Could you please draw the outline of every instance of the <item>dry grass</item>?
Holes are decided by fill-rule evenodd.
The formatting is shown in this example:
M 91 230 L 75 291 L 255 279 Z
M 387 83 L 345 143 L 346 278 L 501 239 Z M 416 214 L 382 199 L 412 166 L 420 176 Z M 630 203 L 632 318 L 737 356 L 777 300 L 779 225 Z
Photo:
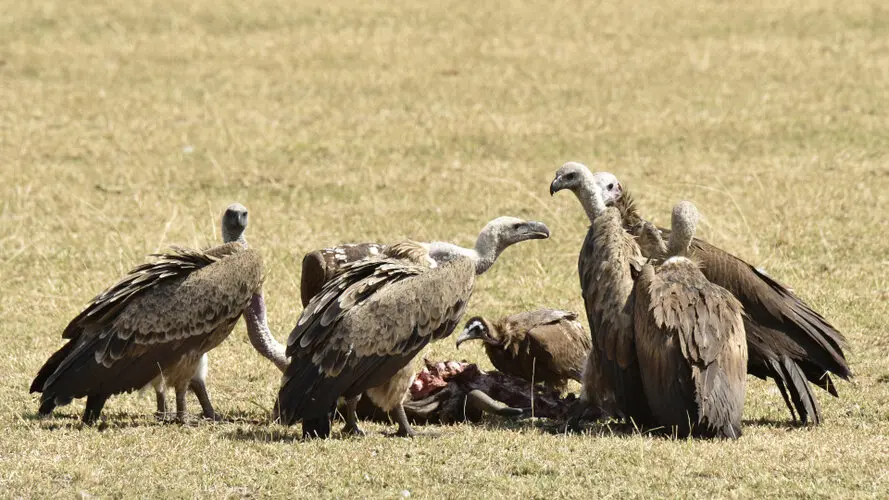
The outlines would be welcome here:
M 7 496 L 399 496 L 403 490 L 420 497 L 780 496 L 886 496 L 889 492 L 889 256 L 889 168 L 886 155 L 889 100 L 889 10 L 878 0 L 580 2 L 406 2 L 171 1 L 0 1 L 0 336 L 6 376 L 0 388 L 0 495 Z M 677 199 L 694 199 L 706 217 L 702 236 L 754 262 L 790 284 L 848 336 L 856 384 L 840 384 L 840 400 L 821 395 L 826 422 L 821 428 L 791 428 L 781 399 L 770 384 L 751 383 L 744 438 L 732 443 L 687 442 L 599 433 L 581 436 L 548 435 L 530 423 L 439 428 L 440 438 L 389 439 L 373 424 L 366 440 L 296 441 L 297 429 L 262 424 L 276 391 L 276 370 L 251 350 L 242 325 L 211 357 L 211 390 L 217 407 L 236 421 L 187 427 L 155 423 L 149 393 L 115 397 L 106 406 L 107 425 L 91 429 L 76 424 L 82 401 L 62 409 L 53 420 L 37 421 L 28 382 L 60 340 L 61 330 L 92 296 L 149 253 L 172 243 L 203 245 L 218 241 L 217 217 L 228 201 L 239 200 L 251 208 L 250 240 L 265 252 L 271 325 L 283 339 L 299 315 L 299 261 L 305 251 L 337 242 L 437 238 L 467 244 L 485 221 L 502 213 L 545 220 L 554 231 L 552 239 L 511 248 L 477 287 L 469 313 L 503 314 L 543 305 L 582 310 L 574 262 L 586 228 L 579 205 L 568 195 L 549 199 L 546 188 L 554 170 L 568 158 L 613 171 L 636 193 L 646 214 L 663 223 Z M 431 358 L 464 357 L 487 364 L 477 346 L 457 352 L 448 340 L 427 351 Z

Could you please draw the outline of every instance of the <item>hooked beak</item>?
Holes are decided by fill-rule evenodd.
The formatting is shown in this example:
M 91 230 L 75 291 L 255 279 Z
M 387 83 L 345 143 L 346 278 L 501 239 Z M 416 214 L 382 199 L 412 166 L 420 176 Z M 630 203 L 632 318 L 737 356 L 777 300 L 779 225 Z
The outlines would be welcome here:
M 537 221 L 528 221 L 520 228 L 519 233 L 520 237 L 524 240 L 531 239 L 547 239 L 550 235 L 550 231 L 544 223 Z
M 468 327 L 463 330 L 456 340 L 456 347 L 458 348 L 464 341 L 479 339 L 483 339 L 482 332 L 481 334 L 482 329 L 476 326 Z
M 563 189 L 564 189 L 561 185 L 561 176 L 558 176 L 554 178 L 555 179 L 551 182 L 549 190 L 552 197 L 556 192 L 557 192 Z

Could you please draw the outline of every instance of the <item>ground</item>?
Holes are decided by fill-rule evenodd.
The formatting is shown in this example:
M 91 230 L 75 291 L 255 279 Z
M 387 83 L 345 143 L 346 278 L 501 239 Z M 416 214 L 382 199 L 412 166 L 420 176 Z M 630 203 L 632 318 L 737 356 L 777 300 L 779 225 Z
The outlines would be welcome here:
M 0 361 L 7 371 L 0 388 L 0 496 L 139 496 L 621 497 L 889 496 L 889 262 L 886 233 L 889 229 L 889 8 L 880 0 L 547 2 L 213 1 L 0 1 L 0 341 Z M 111 398 L 103 425 L 86 429 L 77 424 L 83 401 L 62 408 L 50 420 L 35 419 L 36 400 L 27 390 L 34 373 L 61 342 L 61 331 L 92 297 L 149 254 L 176 243 L 202 247 L 219 241 L 218 218 L 227 204 L 238 200 L 251 209 L 250 243 L 263 251 L 271 327 L 284 340 L 299 316 L 300 258 L 309 250 L 341 242 L 439 239 L 469 245 L 486 220 L 504 214 L 546 221 L 553 238 L 512 247 L 478 283 L 468 312 L 495 316 L 545 306 L 582 310 L 575 260 L 587 227 L 579 204 L 569 194 L 547 195 L 553 172 L 568 159 L 613 172 L 635 194 L 646 216 L 667 224 L 672 203 L 693 199 L 705 217 L 699 235 L 743 257 L 789 285 L 847 336 L 854 382 L 840 382 L 838 400 L 818 390 L 826 422 L 818 428 L 794 428 L 773 384 L 750 380 L 743 438 L 735 442 L 674 441 L 595 428 L 584 435 L 551 434 L 533 422 L 436 427 L 437 436 L 409 440 L 382 436 L 394 427 L 369 424 L 367 438 L 301 442 L 297 429 L 265 424 L 280 379 L 274 367 L 251 350 L 242 322 L 224 344 L 211 353 L 209 387 L 217 408 L 229 421 L 183 426 L 155 422 L 151 391 Z M 454 349 L 453 336 L 424 352 L 430 359 L 463 358 L 489 366 L 479 345 Z

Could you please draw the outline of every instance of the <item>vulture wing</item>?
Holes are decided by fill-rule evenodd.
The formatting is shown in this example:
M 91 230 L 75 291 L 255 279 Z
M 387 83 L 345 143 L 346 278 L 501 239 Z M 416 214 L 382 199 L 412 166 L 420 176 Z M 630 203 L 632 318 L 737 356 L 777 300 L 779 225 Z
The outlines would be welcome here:
M 740 421 L 743 410 L 747 357 L 741 305 L 729 292 L 708 282 L 694 264 L 687 261 L 666 265 L 656 272 L 652 265 L 645 265 L 637 283 L 635 309 L 636 346 L 646 395 L 652 410 L 662 425 L 678 426 L 687 432 L 689 421 L 702 427 L 695 433 L 733 437 L 740 437 Z
M 836 396 L 837 392 L 829 372 L 847 380 L 852 375 L 843 351 L 847 347 L 844 337 L 819 314 L 784 286 L 737 257 L 700 239 L 694 239 L 691 248 L 693 257 L 701 264 L 703 273 L 709 281 L 728 290 L 741 302 L 745 311 L 744 325 L 749 349 L 748 373 L 761 378 L 773 377 L 794 418 L 798 417 L 803 422 L 821 423 L 820 408 L 807 380 Z M 625 193 L 617 207 L 623 212 L 625 226 L 633 235 L 640 235 L 644 225 L 629 194 Z M 661 228 L 664 239 L 669 237 L 670 230 Z
M 529 344 L 531 353 L 538 361 L 547 364 L 544 368 L 553 373 L 561 379 L 570 379 L 581 381 L 584 364 L 591 349 L 591 338 L 577 319 L 577 314 L 573 312 L 546 309 L 515 315 L 527 319 Z
M 245 249 L 239 243 L 230 243 L 202 252 L 175 247 L 171 253 L 159 255 L 158 261 L 136 267 L 116 284 L 98 296 L 66 328 L 64 335 L 70 341 L 53 355 L 40 371 L 31 386 L 32 392 L 44 392 L 43 399 L 55 398 L 68 399 L 94 394 L 113 394 L 143 387 L 181 356 L 196 350 L 204 352 L 219 344 L 230 332 L 262 281 L 262 262 L 258 251 Z
M 338 274 L 343 266 L 347 263 L 380 254 L 384 249 L 383 245 L 375 243 L 360 243 L 358 244 L 348 244 L 314 251 L 305 255 L 302 262 L 301 283 L 301 297 L 303 308 L 318 293 L 326 282 Z
M 633 274 L 641 267 L 642 259 L 640 251 L 633 238 L 622 227 L 620 214 L 617 209 L 609 208 L 591 226 L 580 253 L 578 266 L 582 291 L 589 324 L 592 343 L 589 367 L 594 373 L 587 373 L 585 384 L 594 386 L 584 391 L 593 392 L 598 404 L 607 411 L 616 412 L 643 422 L 649 413 L 645 401 L 639 376 L 634 343 L 632 290 L 634 285 Z
M 316 419 L 324 417 L 331 409 L 340 395 L 352 396 L 386 381 L 409 362 L 428 342 L 445 337 L 451 333 L 462 316 L 470 296 L 475 273 L 474 264 L 467 259 L 456 259 L 432 269 L 402 260 L 382 258 L 361 260 L 344 266 L 340 275 L 326 283 L 305 308 L 288 340 L 287 353 L 293 360 L 285 375 L 278 395 L 282 421 L 291 423 L 298 419 Z

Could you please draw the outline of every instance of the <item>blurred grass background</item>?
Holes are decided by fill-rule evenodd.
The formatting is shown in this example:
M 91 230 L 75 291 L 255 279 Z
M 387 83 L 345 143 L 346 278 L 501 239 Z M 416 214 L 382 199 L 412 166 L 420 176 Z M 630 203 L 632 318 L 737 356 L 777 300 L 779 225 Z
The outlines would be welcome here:
M 0 337 L 7 374 L 0 386 L 0 495 L 17 497 L 82 496 L 431 496 L 625 497 L 884 496 L 889 492 L 889 278 L 889 164 L 889 6 L 877 1 L 798 0 L 757 1 L 503 2 L 206 1 L 0 1 Z M 550 198 L 546 190 L 556 168 L 569 159 L 615 173 L 639 200 L 643 213 L 663 225 L 677 200 L 692 199 L 706 217 L 699 235 L 743 257 L 789 285 L 848 336 L 855 384 L 840 383 L 840 400 L 820 392 L 826 423 L 818 428 L 788 428 L 788 413 L 772 384 L 750 383 L 744 437 L 735 443 L 678 442 L 639 436 L 544 434 L 532 424 L 440 427 L 439 438 L 387 439 L 374 424 L 367 439 L 301 443 L 296 429 L 264 425 L 280 376 L 249 347 L 242 324 L 211 356 L 210 389 L 217 409 L 235 421 L 186 427 L 155 423 L 151 392 L 110 399 L 103 430 L 78 427 L 82 401 L 61 409 L 52 420 L 34 421 L 36 401 L 26 392 L 32 376 L 60 342 L 61 330 L 88 300 L 148 254 L 175 243 L 203 247 L 219 241 L 218 217 L 229 202 L 240 201 L 251 210 L 250 243 L 263 251 L 271 327 L 283 341 L 300 313 L 298 288 L 301 257 L 312 249 L 352 241 L 445 240 L 469 246 L 486 220 L 504 214 L 546 221 L 553 238 L 510 248 L 478 283 L 468 313 L 498 316 L 545 305 L 582 311 L 575 260 L 587 227 L 582 209 L 569 195 Z M 423 352 L 430 359 L 464 358 L 490 366 L 478 346 L 456 351 L 448 339 Z

